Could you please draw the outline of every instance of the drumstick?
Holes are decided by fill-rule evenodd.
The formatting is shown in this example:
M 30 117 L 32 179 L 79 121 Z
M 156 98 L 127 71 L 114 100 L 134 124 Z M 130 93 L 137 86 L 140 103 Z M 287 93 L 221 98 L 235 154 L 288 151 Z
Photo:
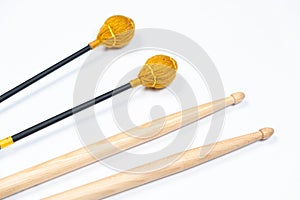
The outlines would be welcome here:
M 36 75 L 10 90 L 0 96 L 0 103 L 14 95 L 34 83 L 53 72 L 75 59 L 89 51 L 95 48 L 101 44 L 108 48 L 119 48 L 127 44 L 132 38 L 134 34 L 134 30 L 135 26 L 133 21 L 129 18 L 124 16 L 119 15 L 115 15 L 107 19 L 101 28 L 97 37 L 93 42 L 91 42 L 85 47 L 73 54 L 59 62 Z
M 228 97 L 201 105 L 160 118 L 129 130 L 110 137 L 105 140 L 100 141 L 93 144 L 87 148 L 81 148 L 43 163 L 19 172 L 4 178 L 0 179 L 0 199 L 11 195 L 34 186 L 88 165 L 98 161 L 90 152 L 89 150 L 94 149 L 94 155 L 96 155 L 99 160 L 106 158 L 120 152 L 150 141 L 165 135 L 170 132 L 187 125 L 228 106 L 236 104 L 240 102 L 244 99 L 244 94 L 240 92 L 236 92 Z M 140 135 L 145 137 L 132 137 L 128 136 L 127 132 L 131 133 L 133 132 L 138 136 Z M 157 130 L 159 128 L 159 133 L 153 135 L 153 130 Z M 105 145 L 110 142 L 116 148 L 111 148 L 111 145 Z M 163 125 L 162 127 L 155 127 Z
M 241 136 L 219 142 L 217 142 L 214 146 L 210 145 L 196 148 L 184 152 L 179 159 L 172 164 L 168 166 L 153 172 L 145 172 L 146 171 L 155 167 L 159 167 L 177 158 L 181 154 L 176 154 L 130 170 L 131 171 L 137 171 L 146 173 L 119 173 L 90 183 L 46 198 L 43 200 L 56 200 L 60 199 L 77 200 L 82 199 L 89 200 L 100 199 L 125 191 L 145 184 L 168 176 L 173 174 L 178 173 L 201 164 L 219 157 L 255 142 L 259 140 L 264 140 L 269 138 L 274 132 L 272 128 L 264 128 L 256 132 Z M 206 156 L 201 157 L 200 153 L 204 151 L 211 150 Z
M 11 145 L 16 142 L 29 136 L 45 128 L 77 113 L 116 95 L 136 86 L 142 85 L 149 88 L 154 88 L 158 89 L 163 88 L 169 85 L 174 79 L 176 75 L 177 69 L 177 64 L 175 60 L 168 56 L 162 55 L 157 55 L 148 59 L 145 64 L 139 72 L 138 77 L 132 80 L 128 83 L 95 98 L 63 112 L 57 115 L 37 124 L 18 133 L 8 137 L 0 140 L 0 150 L 6 147 Z

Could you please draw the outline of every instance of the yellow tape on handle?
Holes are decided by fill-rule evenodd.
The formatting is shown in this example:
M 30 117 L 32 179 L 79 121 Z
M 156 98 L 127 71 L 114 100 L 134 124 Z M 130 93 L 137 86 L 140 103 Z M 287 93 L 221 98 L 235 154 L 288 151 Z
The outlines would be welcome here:
M 0 141 L 0 149 L 2 149 L 14 143 L 14 142 L 11 136 L 8 137 L 1 140 Z

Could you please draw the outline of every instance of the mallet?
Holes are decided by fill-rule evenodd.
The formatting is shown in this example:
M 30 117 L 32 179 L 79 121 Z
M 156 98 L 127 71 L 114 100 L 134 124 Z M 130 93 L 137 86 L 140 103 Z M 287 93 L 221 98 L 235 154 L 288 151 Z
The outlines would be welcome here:
M 140 71 L 137 78 L 133 79 L 128 83 L 113 90 L 88 101 L 68 110 L 57 115 L 33 126 L 22 131 L 12 136 L 10 136 L 4 139 L 0 140 L 0 150 L 34 133 L 51 125 L 64 119 L 85 109 L 90 107 L 115 95 L 137 86 L 142 85 L 148 88 L 152 88 L 159 89 L 163 88 L 169 85 L 174 79 L 176 75 L 177 69 L 177 65 L 176 61 L 172 58 L 168 56 L 162 55 L 157 55 L 148 59 L 145 64 Z
M 178 173 L 201 164 L 219 157 L 246 146 L 257 141 L 267 139 L 272 136 L 274 130 L 271 128 L 263 128 L 256 132 L 222 141 L 215 144 L 205 146 L 196 148 L 183 152 L 183 155 L 177 154 L 164 158 L 142 166 L 130 170 L 130 171 L 145 172 L 143 173 L 119 173 L 79 187 L 45 198 L 44 200 L 54 200 L 60 199 L 77 200 L 81 199 L 92 200 L 102 199 L 109 196 L 134 188 L 159 179 Z M 156 167 L 161 167 L 179 157 L 177 156 L 181 156 L 180 158 L 170 165 L 153 172 L 146 172 Z M 210 150 L 208 154 L 204 156 L 200 156 L 202 151 L 207 152 L 205 151 Z
M 240 102 L 244 99 L 244 94 L 240 92 L 236 92 L 228 97 L 201 105 L 160 118 L 142 125 L 120 133 L 101 141 L 96 142 L 88 147 L 78 149 L 74 151 L 50 160 L 30 168 L 21 171 L 15 174 L 0 179 L 0 199 L 11 195 L 62 175 L 83 167 L 98 161 L 95 156 L 100 160 L 139 145 L 150 141 L 165 135 L 168 133 L 187 125 L 213 113 L 228 106 L 236 104 Z M 135 137 L 131 137 L 129 133 L 135 133 Z M 112 149 L 109 143 L 116 147 Z M 93 150 L 93 155 L 91 155 L 91 150 Z M 157 128 L 160 131 L 157 133 Z
M 104 24 L 101 28 L 97 37 L 93 42 L 91 42 L 85 47 L 73 54 L 52 66 L 36 75 L 10 90 L 0 96 L 0 103 L 34 83 L 68 63 L 87 52 L 95 48 L 101 44 L 108 48 L 118 48 L 122 47 L 128 43 L 133 38 L 135 26 L 133 20 L 127 17 L 119 15 L 110 17 L 106 20 Z

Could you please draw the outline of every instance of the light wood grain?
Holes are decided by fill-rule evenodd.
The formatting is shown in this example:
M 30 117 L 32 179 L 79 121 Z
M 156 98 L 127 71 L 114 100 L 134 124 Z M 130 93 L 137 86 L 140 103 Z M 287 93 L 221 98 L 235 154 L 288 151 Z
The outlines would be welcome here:
M 229 97 L 208 103 L 198 106 L 160 118 L 129 130 L 118 134 L 101 141 L 95 143 L 86 148 L 82 148 L 53 159 L 4 178 L 0 179 L 0 198 L 6 197 L 62 175 L 96 162 L 95 155 L 100 160 L 120 152 L 131 148 L 167 134 L 168 133 L 217 111 L 230 105 L 236 104 L 244 99 L 244 94 L 240 92 L 233 94 Z M 129 136 L 128 133 L 133 136 Z M 92 150 L 93 156 L 91 153 Z
M 58 200 L 63 199 L 74 200 L 78 200 L 82 199 L 87 200 L 92 200 L 101 199 L 133 188 L 165 177 L 188 169 L 206 162 L 231 152 L 255 142 L 259 140 L 263 140 L 269 138 L 274 132 L 272 128 L 264 128 L 257 132 L 252 133 L 219 142 L 213 145 L 209 145 L 192 149 L 184 152 L 180 158 L 171 165 L 165 167 L 153 172 L 135 174 L 122 172 L 114 175 L 88 184 L 45 198 L 44 200 Z M 167 162 L 177 158 L 177 154 L 164 158 L 131 170 L 129 171 L 148 171 L 154 167 L 158 167 Z M 201 152 L 205 151 L 209 150 L 208 154 L 204 156 L 200 156 Z

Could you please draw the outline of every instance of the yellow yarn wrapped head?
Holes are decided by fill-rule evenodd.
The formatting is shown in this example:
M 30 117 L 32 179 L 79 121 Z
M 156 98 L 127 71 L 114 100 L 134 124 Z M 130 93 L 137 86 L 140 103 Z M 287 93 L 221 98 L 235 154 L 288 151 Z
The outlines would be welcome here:
M 135 25 L 132 19 L 129 18 L 124 16 L 119 15 L 115 15 L 110 17 L 106 20 L 101 28 L 96 40 L 90 43 L 91 48 L 94 48 L 102 44 L 108 48 L 119 48 L 124 46 L 129 43 L 129 41 L 133 38 L 135 29 Z
M 131 81 L 130 80 L 131 87 L 135 87 L 141 84 L 142 85 L 148 88 L 152 88 L 159 89 L 163 88 L 169 85 L 174 79 L 178 68 L 177 63 L 174 59 L 168 56 L 162 55 L 157 55 L 148 59 L 140 71 L 137 78 Z

